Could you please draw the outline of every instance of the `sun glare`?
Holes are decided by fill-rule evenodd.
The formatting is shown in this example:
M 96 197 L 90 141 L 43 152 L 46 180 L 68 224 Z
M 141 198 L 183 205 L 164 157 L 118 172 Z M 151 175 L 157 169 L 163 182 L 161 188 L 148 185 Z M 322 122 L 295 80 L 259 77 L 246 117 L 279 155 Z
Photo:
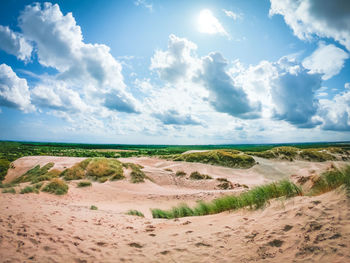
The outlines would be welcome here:
M 218 20 L 209 9 L 203 9 L 200 13 L 198 17 L 198 31 L 202 33 L 213 34 L 217 34 L 217 33 L 226 35 L 227 33 Z

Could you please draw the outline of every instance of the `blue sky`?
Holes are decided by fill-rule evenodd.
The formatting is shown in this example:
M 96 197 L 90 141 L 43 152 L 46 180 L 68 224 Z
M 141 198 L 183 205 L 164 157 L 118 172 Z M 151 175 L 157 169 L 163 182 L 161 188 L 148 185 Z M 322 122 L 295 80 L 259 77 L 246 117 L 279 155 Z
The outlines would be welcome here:
M 324 0 L 216 1 L 153 1 L 149 0 L 101 1 L 76 1 L 37 2 L 12 0 L 0 3 L 0 140 L 13 140 L 101 143 L 196 144 L 264 143 L 327 141 L 344 141 L 350 139 L 350 4 L 345 0 L 328 1 Z

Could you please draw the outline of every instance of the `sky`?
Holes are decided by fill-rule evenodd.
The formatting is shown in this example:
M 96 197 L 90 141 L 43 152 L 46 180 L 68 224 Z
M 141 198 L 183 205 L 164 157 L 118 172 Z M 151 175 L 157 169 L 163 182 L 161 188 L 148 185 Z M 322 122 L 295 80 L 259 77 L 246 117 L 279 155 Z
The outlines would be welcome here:
M 24 0 L 0 1 L 0 140 L 127 144 L 227 144 L 350 141 L 350 2 L 346 0 L 232 0 L 202 1 L 130 0 L 112 1 L 106 0 L 92 1 L 66 0 L 51 2 L 35 2 Z

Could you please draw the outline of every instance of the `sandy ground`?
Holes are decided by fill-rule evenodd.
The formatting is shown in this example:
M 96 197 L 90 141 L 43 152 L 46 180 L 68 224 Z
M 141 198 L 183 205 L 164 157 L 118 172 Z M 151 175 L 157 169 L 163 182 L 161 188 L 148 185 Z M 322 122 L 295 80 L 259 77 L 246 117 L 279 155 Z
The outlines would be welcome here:
M 152 158 L 129 158 L 121 160 L 142 164 L 147 175 L 155 181 L 131 185 L 127 180 L 94 184 L 90 188 L 76 188 L 77 182 L 70 182 L 68 195 L 56 196 L 47 193 L 33 194 L 0 194 L 0 262 L 169 262 L 350 262 L 350 204 L 343 191 L 338 190 L 316 197 L 299 197 L 288 200 L 275 200 L 263 210 L 252 211 L 244 210 L 200 217 L 191 217 L 174 220 L 152 219 L 149 208 L 168 208 L 183 201 L 192 205 L 197 200 L 210 200 L 217 196 L 234 191 L 243 191 L 240 187 L 229 191 L 211 189 L 206 184 L 203 189 L 186 179 L 177 180 L 173 174 L 178 170 L 183 170 L 188 173 L 195 170 L 217 177 L 224 177 L 235 183 L 246 184 L 250 186 L 296 174 L 302 175 L 324 171 L 331 163 L 287 162 L 257 159 L 260 164 L 246 170 L 226 168 L 194 163 L 173 162 Z M 130 216 L 124 213 L 130 209 L 137 209 L 145 214 L 145 218 Z M 78 161 L 57 159 L 58 167 L 68 167 Z M 31 161 L 45 165 L 50 158 L 36 157 Z M 91 205 L 98 206 L 98 211 L 90 210 Z M 18 163 L 13 170 L 21 168 Z

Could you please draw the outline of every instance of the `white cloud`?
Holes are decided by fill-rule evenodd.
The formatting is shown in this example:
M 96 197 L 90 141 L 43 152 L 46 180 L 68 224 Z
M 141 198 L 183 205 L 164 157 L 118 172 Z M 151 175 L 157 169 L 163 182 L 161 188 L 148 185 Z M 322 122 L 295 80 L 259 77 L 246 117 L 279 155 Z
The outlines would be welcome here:
M 197 48 L 196 44 L 190 41 L 185 38 L 180 38 L 172 34 L 169 37 L 168 50 L 166 51 L 157 50 L 154 55 L 151 59 L 151 63 L 150 70 L 156 70 L 161 78 L 164 80 L 171 82 L 186 78 L 190 78 L 195 68 L 198 63 L 196 57 L 194 53 Z
M 240 19 L 242 18 L 242 14 L 238 13 L 236 13 L 232 11 L 224 9 L 223 8 L 223 12 L 226 13 L 224 14 L 234 20 Z
M 297 37 L 304 40 L 307 39 L 311 39 L 313 35 L 316 35 L 322 37 L 332 38 L 350 50 L 350 2 L 346 0 L 271 0 L 270 16 L 271 15 L 279 14 L 283 16 L 286 23 L 290 26 Z
M 198 17 L 198 28 L 199 32 L 209 34 L 219 34 L 227 36 L 229 36 L 229 35 L 217 18 L 215 17 L 209 9 L 205 9 L 200 12 L 200 13 Z
M 349 58 L 349 54 L 341 49 L 337 47 L 332 44 L 327 45 L 321 42 L 316 50 L 308 57 L 304 59 L 303 64 L 304 67 L 310 70 L 310 73 L 319 73 L 324 74 L 322 78 L 324 80 L 329 79 L 338 74 L 344 66 L 345 60 Z
M 154 113 L 153 116 L 160 120 L 163 124 L 168 125 L 200 125 L 201 123 L 199 120 L 189 114 L 180 114 L 177 110 L 173 109 L 160 113 Z
M 56 76 L 57 81 L 65 81 L 65 88 L 84 95 L 87 104 L 97 107 L 104 107 L 123 112 L 137 112 L 135 102 L 131 94 L 127 92 L 122 73 L 122 66 L 110 53 L 110 48 L 102 44 L 96 44 L 84 43 L 81 29 L 77 24 L 71 12 L 63 15 L 57 4 L 45 3 L 43 5 L 36 3 L 26 7 L 19 17 L 19 25 L 24 36 L 35 43 L 39 62 L 43 66 L 55 68 L 59 72 Z
M 0 106 L 10 107 L 22 110 L 26 112 L 31 111 L 35 109 L 30 100 L 30 94 L 28 86 L 26 80 L 18 77 L 11 67 L 5 64 L 1 64 L 0 67 Z
M 209 90 L 209 102 L 217 111 L 227 113 L 233 116 L 245 119 L 258 118 L 260 115 L 261 106 L 259 102 L 253 103 L 250 101 L 245 91 L 239 86 L 235 85 L 234 81 L 225 69 L 229 63 L 227 61 L 220 53 L 216 52 L 210 54 L 202 59 L 203 65 L 203 69 L 198 78 Z
M 88 113 L 88 107 L 77 92 L 72 90 L 68 88 L 65 82 L 61 81 L 49 80 L 44 81 L 46 82 L 38 84 L 31 92 L 32 100 L 34 104 L 40 107 L 44 107 L 52 109 L 57 111 L 61 111 L 73 113 L 82 112 Z
M 318 106 L 318 101 L 315 97 L 315 93 L 321 86 L 321 79 L 319 74 L 309 74 L 305 68 L 294 62 L 283 58 L 276 63 L 278 71 L 278 75 L 276 75 L 272 78 L 270 83 L 271 87 L 271 95 L 274 106 L 273 110 L 274 112 L 273 116 L 278 119 L 286 121 L 300 128 L 311 128 L 321 123 L 314 119 Z
M 342 92 L 334 96 L 335 97 L 331 100 L 328 99 L 320 100 L 320 104 L 319 114 L 323 120 L 323 125 L 320 127 L 325 130 L 342 131 L 350 131 L 350 91 L 347 87 L 348 82 L 345 85 L 345 91 Z
M 2 49 L 6 52 L 12 55 L 14 55 L 19 59 L 25 61 L 29 61 L 31 57 L 31 55 L 33 48 L 32 46 L 21 34 L 13 32 L 9 27 L 0 25 L 0 49 Z
M 301 64 L 287 57 L 283 57 L 277 62 L 262 61 L 257 65 L 250 66 L 246 69 L 239 67 L 230 71 L 237 86 L 240 86 L 246 93 L 249 99 L 254 102 L 261 102 L 262 108 L 262 118 L 271 118 L 279 120 L 284 120 L 295 126 L 306 128 L 312 127 L 320 123 L 315 118 L 318 106 L 318 102 L 315 98 L 316 91 L 321 87 L 321 74 L 309 74 L 308 70 L 304 68 Z
M 153 10 L 153 5 L 145 0 L 137 0 L 133 3 L 137 6 L 143 6 L 149 10 L 151 13 Z

